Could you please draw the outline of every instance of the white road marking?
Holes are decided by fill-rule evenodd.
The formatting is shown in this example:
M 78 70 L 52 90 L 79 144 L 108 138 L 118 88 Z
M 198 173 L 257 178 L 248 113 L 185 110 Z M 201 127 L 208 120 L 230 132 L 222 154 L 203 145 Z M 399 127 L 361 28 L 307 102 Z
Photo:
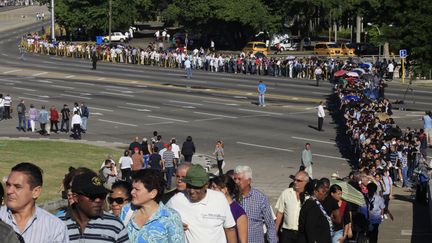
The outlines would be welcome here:
M 130 110 L 145 112 L 149 112 L 152 110 L 145 109 L 141 109 L 128 107 L 122 106 L 117 106 L 118 108 Z
M 175 122 L 159 122 L 157 123 L 151 123 L 143 124 L 144 125 L 148 125 L 146 126 L 153 125 L 158 125 L 167 124 L 171 124 Z
M 336 144 L 335 142 L 331 142 L 320 140 L 311 139 L 300 137 L 292 136 L 291 138 L 297 139 L 300 140 L 310 141 L 315 142 L 329 144 L 335 145 Z
M 128 126 L 137 127 L 138 125 L 126 123 L 119 122 L 107 120 L 102 119 L 98 119 L 98 121 L 109 123 L 121 125 Z
M 18 98 L 26 100 L 32 100 L 42 102 L 49 102 L 47 100 L 35 99 L 36 98 L 22 97 L 18 97 Z
M 237 117 L 233 116 L 222 115 L 218 114 L 209 113 L 201 112 L 195 112 L 193 113 L 199 114 L 211 116 L 226 118 L 237 119 Z
M 93 98 L 88 97 L 78 96 L 79 95 L 64 94 L 60 94 L 61 96 L 72 97 L 76 98 L 85 99 L 89 100 Z
M 84 85 L 94 86 L 96 84 L 91 83 L 77 82 L 74 83 Z
M 250 146 L 254 147 L 265 148 L 269 149 L 282 151 L 289 152 L 294 152 L 293 150 L 281 148 L 269 146 L 254 144 L 241 142 L 237 141 L 239 142 L 235 142 L 238 144 Z
M 1 54 L 4 56 L 9 56 L 6 54 Z
M 173 100 L 169 100 L 169 102 L 173 103 L 188 104 L 198 106 L 202 106 L 203 104 L 198 103 L 188 102 Z
M 67 89 L 76 89 L 73 87 L 65 86 L 61 85 L 50 85 L 53 87 Z
M 209 121 L 216 120 L 220 120 L 224 118 L 207 118 L 205 119 L 200 119 L 194 120 L 194 122 Z
M 87 107 L 90 109 L 98 110 L 110 112 L 114 112 L 114 110 L 101 108 L 95 107 Z
M 197 107 L 191 106 L 186 106 L 174 104 L 166 103 L 162 103 L 162 105 L 170 106 L 175 107 L 177 107 L 185 109 L 194 109 Z
M 131 103 L 125 103 L 128 105 L 137 106 L 146 107 L 151 108 L 158 109 L 161 107 L 155 106 L 141 104 Z
M 40 98 L 49 98 L 49 96 L 43 95 L 34 94 L 28 93 L 22 93 L 25 95 L 32 96 Z
M 247 97 L 243 96 L 234 96 L 234 98 L 241 99 L 247 99 Z
M 124 94 L 128 94 L 135 93 L 133 91 L 129 90 L 125 90 L 111 89 L 105 89 L 109 91 L 120 92 Z
M 103 91 L 104 92 L 100 92 L 100 93 L 110 95 L 119 96 L 130 97 L 134 97 L 134 95 L 126 94 L 119 93 L 115 93 Z
M 239 106 L 239 104 L 232 103 L 230 104 L 226 104 L 222 102 L 210 101 L 204 100 L 203 102 L 207 103 L 220 105 L 233 106 Z
M 264 111 L 255 110 L 245 109 L 239 108 L 238 110 L 251 112 L 260 113 L 266 114 L 277 115 L 284 115 L 281 113 L 270 112 Z
M 35 80 L 37 79 L 33 80 L 33 81 L 41 83 L 54 83 L 52 81 L 44 80 Z
M 38 73 L 31 75 L 35 77 L 38 76 L 43 75 L 49 73 L 47 72 L 42 72 Z
M 116 89 L 114 90 L 120 89 L 124 89 L 129 90 L 131 89 L 127 87 L 115 86 L 110 85 L 106 85 L 103 87 L 110 89 Z
M 153 118 L 165 120 L 175 121 L 177 122 L 188 123 L 188 121 L 176 119 L 164 117 L 154 116 L 149 115 L 148 117 Z
M 70 78 L 77 77 L 74 75 L 67 75 L 69 76 L 65 76 L 65 78 L 69 79 Z
M 313 153 L 313 156 L 320 157 L 328 158 L 333 159 L 341 160 L 345 161 L 348 160 L 343 158 L 331 156 L 326 155 L 318 154 Z
M 94 112 L 90 112 L 91 115 L 101 115 L 102 117 L 103 113 Z
M 225 105 L 230 106 L 241 106 L 238 104 L 233 103 L 229 104 L 225 104 Z
M 103 78 L 99 78 L 96 80 L 105 80 L 107 78 L 105 78 L 101 77 Z
M 37 91 L 37 90 L 25 88 L 17 87 L 12 87 L 15 89 L 21 90 L 28 91 L 32 92 Z
M 16 70 L 11 70 L 3 72 L 3 74 L 14 73 L 15 72 L 19 72 L 23 70 L 19 69 L 14 69 Z

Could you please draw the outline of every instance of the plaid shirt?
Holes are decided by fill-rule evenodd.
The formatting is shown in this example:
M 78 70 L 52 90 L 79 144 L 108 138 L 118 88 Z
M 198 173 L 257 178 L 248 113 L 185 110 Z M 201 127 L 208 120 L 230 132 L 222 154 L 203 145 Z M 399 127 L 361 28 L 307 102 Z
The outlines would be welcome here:
M 242 197 L 240 202 L 242 206 L 245 211 L 248 218 L 248 243 L 264 243 L 264 234 L 263 223 L 265 223 L 267 230 L 267 239 L 269 243 L 278 243 L 278 238 L 276 234 L 276 230 L 271 207 L 268 198 L 261 192 L 255 188 L 251 188 L 247 196 Z

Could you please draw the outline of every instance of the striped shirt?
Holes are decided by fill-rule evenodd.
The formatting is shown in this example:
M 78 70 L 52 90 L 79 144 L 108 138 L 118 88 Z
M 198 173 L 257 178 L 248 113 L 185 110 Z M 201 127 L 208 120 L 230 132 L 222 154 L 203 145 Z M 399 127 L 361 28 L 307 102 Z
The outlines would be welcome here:
M 95 219 L 90 219 L 90 220 L 85 228 L 81 234 L 80 227 L 78 223 L 73 219 L 70 210 L 70 209 L 58 217 L 66 224 L 70 242 L 100 243 L 113 242 L 118 243 L 125 242 L 129 242 L 127 231 L 122 222 L 113 215 L 109 213 L 104 212 L 102 216 Z
M 35 207 L 35 213 L 27 222 L 25 227 L 23 231 L 20 230 L 13 216 L 12 211 L 5 206 L 1 206 L 0 209 L 0 216 L 1 220 L 8 224 L 19 234 L 23 237 L 24 241 L 30 243 L 34 242 L 41 243 L 65 243 L 69 242 L 67 235 L 67 229 L 64 223 L 56 217 L 48 212 L 36 206 Z
M 170 150 L 168 150 L 163 153 L 163 158 L 165 167 L 174 167 L 174 161 L 173 163 L 174 157 L 174 153 Z
M 278 243 L 278 238 L 276 234 L 275 222 L 272 215 L 272 210 L 268 198 L 261 192 L 255 188 L 251 188 L 247 196 L 241 197 L 240 204 L 245 211 L 248 218 L 248 243 L 264 243 L 264 237 L 263 222 L 267 227 L 267 241 L 270 243 Z

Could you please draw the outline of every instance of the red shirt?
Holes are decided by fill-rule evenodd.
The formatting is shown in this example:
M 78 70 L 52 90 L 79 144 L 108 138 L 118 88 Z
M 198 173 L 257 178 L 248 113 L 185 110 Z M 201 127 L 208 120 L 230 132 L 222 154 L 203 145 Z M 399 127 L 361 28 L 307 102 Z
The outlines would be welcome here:
M 50 120 L 54 121 L 58 121 L 59 119 L 59 114 L 57 110 L 55 109 L 50 109 Z

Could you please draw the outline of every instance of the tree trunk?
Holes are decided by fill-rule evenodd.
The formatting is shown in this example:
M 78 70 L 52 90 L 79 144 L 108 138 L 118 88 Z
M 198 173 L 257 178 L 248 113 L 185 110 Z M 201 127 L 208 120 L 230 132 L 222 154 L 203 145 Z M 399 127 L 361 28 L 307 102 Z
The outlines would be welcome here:
M 390 59 L 388 58 L 390 58 L 389 47 L 389 42 L 384 42 L 383 49 L 383 54 L 384 58 Z

